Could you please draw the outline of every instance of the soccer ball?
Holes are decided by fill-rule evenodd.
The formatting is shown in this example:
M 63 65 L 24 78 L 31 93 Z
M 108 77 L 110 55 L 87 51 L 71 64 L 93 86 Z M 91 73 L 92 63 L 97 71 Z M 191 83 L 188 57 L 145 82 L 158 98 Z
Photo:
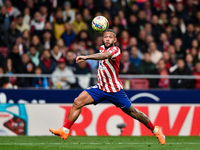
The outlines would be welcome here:
M 95 17 L 92 21 L 92 26 L 93 30 L 99 33 L 101 33 L 105 31 L 107 28 L 108 30 L 109 25 L 108 20 L 103 16 L 99 16 Z

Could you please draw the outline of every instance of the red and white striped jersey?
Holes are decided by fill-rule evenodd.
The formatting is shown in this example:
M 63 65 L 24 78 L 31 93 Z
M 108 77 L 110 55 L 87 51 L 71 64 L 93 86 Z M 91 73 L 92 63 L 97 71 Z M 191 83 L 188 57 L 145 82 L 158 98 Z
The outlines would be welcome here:
M 120 48 L 115 46 L 110 48 L 106 50 L 103 44 L 100 48 L 100 53 L 109 52 L 113 55 L 112 56 L 110 59 L 100 60 L 99 59 L 98 77 L 98 84 L 100 89 L 106 92 L 117 92 L 124 88 L 123 87 L 121 82 L 118 76 L 120 62 L 121 56 Z

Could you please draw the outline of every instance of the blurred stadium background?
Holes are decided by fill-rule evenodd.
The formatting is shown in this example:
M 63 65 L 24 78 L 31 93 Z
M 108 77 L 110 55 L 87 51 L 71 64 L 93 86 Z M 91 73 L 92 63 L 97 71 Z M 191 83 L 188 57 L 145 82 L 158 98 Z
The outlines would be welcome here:
M 148 115 L 154 124 L 161 126 L 164 132 L 168 136 L 199 136 L 200 130 L 200 94 L 199 90 L 200 86 L 200 0 L 97 0 L 72 0 L 68 1 L 62 0 L 0 0 L 0 121 L 0 136 L 20 135 L 41 136 L 47 136 L 51 135 L 48 130 L 49 127 L 58 128 L 62 126 L 72 104 L 74 98 L 84 89 L 97 83 L 97 74 L 98 61 L 94 60 L 88 60 L 82 63 L 76 64 L 74 59 L 78 55 L 85 55 L 97 53 L 99 48 L 102 44 L 102 35 L 94 32 L 91 27 L 91 20 L 96 16 L 102 15 L 108 19 L 110 27 L 117 33 L 118 42 L 115 44 L 121 48 L 122 57 L 120 67 L 120 78 L 128 96 L 138 109 Z M 110 136 L 108 135 L 116 136 L 122 134 L 118 128 L 116 124 L 125 123 L 122 135 L 130 136 L 153 135 L 143 125 L 125 115 L 117 108 L 105 101 L 97 106 L 88 106 L 84 107 L 81 115 L 70 132 L 71 135 Z

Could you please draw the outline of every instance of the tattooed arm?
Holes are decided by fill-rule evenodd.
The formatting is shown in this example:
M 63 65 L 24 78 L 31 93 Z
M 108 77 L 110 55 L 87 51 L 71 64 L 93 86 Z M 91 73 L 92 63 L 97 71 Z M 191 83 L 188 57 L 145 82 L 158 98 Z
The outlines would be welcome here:
M 77 56 L 76 61 L 76 63 L 82 62 L 88 59 L 98 60 L 102 60 L 111 58 L 112 56 L 110 52 L 104 52 L 104 53 L 90 54 L 92 55 L 84 56 Z

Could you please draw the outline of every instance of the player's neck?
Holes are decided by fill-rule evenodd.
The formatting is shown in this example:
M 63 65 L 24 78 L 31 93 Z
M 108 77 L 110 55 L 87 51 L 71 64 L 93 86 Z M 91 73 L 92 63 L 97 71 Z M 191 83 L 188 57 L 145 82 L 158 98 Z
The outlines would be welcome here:
M 112 47 L 114 46 L 114 45 L 106 47 L 104 44 L 105 51 L 106 50 L 107 50 Z

